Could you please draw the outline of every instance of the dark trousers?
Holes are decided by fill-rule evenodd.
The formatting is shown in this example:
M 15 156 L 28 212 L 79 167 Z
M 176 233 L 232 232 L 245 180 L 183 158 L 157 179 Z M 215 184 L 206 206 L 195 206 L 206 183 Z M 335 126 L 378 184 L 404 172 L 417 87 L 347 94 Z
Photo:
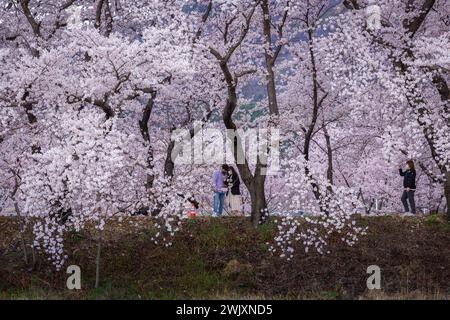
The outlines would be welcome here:
M 403 204 L 405 211 L 406 212 L 410 212 L 414 214 L 416 213 L 416 210 L 414 198 L 414 190 L 407 191 L 405 190 L 402 195 L 401 200 Z M 409 206 L 410 206 L 411 210 L 409 210 Z M 409 205 L 408 204 L 409 201 Z

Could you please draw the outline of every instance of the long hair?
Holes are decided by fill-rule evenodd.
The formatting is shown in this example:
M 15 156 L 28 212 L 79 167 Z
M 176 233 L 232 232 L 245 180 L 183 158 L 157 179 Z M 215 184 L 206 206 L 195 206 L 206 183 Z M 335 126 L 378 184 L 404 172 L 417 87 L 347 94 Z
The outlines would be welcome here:
M 415 171 L 415 166 L 413 160 L 410 160 L 406 161 L 406 163 L 409 167 L 411 171 Z
M 229 166 L 229 168 L 232 172 L 232 176 L 233 178 L 236 177 L 239 181 L 239 175 L 236 170 L 233 166 Z

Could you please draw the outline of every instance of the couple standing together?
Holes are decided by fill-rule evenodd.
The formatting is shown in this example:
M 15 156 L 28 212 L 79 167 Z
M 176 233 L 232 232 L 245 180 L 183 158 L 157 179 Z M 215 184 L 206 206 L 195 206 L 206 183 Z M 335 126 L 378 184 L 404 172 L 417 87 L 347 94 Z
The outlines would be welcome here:
M 226 211 L 231 215 L 242 215 L 242 200 L 240 190 L 240 181 L 239 176 L 234 167 L 224 164 L 214 172 L 213 180 L 214 190 L 214 201 L 213 207 L 214 215 L 221 216 L 225 205 Z

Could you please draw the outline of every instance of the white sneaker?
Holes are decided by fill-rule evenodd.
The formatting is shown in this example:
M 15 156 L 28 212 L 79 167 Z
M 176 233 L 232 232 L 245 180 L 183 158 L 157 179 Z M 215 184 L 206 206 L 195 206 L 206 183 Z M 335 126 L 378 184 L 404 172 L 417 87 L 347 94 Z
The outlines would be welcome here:
M 414 216 L 414 214 L 410 212 L 406 212 L 402 215 L 405 216 Z

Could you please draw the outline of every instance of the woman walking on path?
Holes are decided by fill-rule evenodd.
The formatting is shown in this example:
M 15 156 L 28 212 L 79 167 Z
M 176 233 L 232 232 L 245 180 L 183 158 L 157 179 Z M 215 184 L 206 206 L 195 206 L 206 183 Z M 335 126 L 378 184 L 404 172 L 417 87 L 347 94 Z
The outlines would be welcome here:
M 406 162 L 408 168 L 404 171 L 400 168 L 399 170 L 400 176 L 404 176 L 403 183 L 404 190 L 401 198 L 404 208 L 406 214 L 416 214 L 416 208 L 415 204 L 414 195 L 416 188 L 416 173 L 414 163 L 411 159 Z M 408 204 L 409 201 L 409 206 Z
M 227 208 L 231 216 L 232 215 L 243 215 L 242 210 L 242 199 L 240 189 L 240 181 L 239 176 L 234 167 L 230 166 L 229 168 L 229 172 L 227 180 L 228 191 L 226 196 L 226 200 Z

